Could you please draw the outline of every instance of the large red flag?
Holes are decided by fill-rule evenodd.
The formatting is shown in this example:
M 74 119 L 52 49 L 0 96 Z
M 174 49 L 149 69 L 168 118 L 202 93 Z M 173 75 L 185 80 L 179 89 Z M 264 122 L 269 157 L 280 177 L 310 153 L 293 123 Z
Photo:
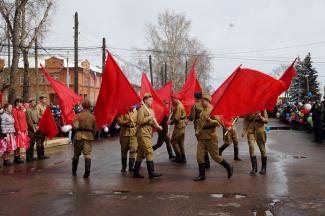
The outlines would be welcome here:
M 153 88 L 145 73 L 142 73 L 141 86 L 140 93 L 140 97 L 143 98 L 145 94 L 145 93 L 149 93 L 152 95 L 153 99 L 153 101 L 152 108 L 155 114 L 156 119 L 159 124 L 162 121 L 163 117 L 169 113 L 167 108 L 164 104 L 162 100 Z
M 188 77 L 186 81 L 180 91 L 174 94 L 174 97 L 178 98 L 181 101 L 185 108 L 187 116 L 188 115 L 190 115 L 191 109 L 191 108 L 195 102 L 194 94 L 197 89 L 198 89 L 197 84 L 198 82 L 196 78 L 195 63 L 194 61 L 194 64 L 193 64 Z
M 270 76 L 258 71 L 246 68 L 242 69 L 240 67 L 222 84 L 214 95 L 215 99 L 212 101 L 215 103 L 214 108 L 211 113 L 213 115 L 219 114 L 227 117 L 232 116 L 241 116 L 253 112 L 266 109 L 269 102 L 271 98 L 275 97 L 275 92 L 280 92 L 277 90 L 283 86 L 282 83 Z
M 195 92 L 201 92 L 202 94 L 203 91 L 201 86 L 198 80 L 196 78 L 195 88 Z
M 65 119 L 68 124 L 71 124 L 75 117 L 74 108 L 74 106 L 82 101 L 82 97 L 81 97 L 74 92 L 74 91 L 69 88 L 63 83 L 51 77 L 47 71 L 43 66 L 41 63 L 41 68 L 45 75 L 48 81 L 51 85 L 58 97 L 60 108 Z
M 157 95 L 161 98 L 162 101 L 165 101 L 165 99 L 168 103 L 168 110 L 170 110 L 171 104 L 172 88 L 173 88 L 172 85 L 172 81 L 167 82 L 164 86 L 157 90 L 156 91 Z
M 95 109 L 95 114 L 97 122 L 97 127 L 100 128 L 105 124 L 111 124 L 115 117 L 117 113 L 121 112 L 136 104 L 140 102 L 141 100 L 132 86 L 127 79 L 122 71 L 109 52 L 107 52 L 107 58 L 105 68 L 105 70 L 103 74 L 101 86 Z
M 48 139 L 51 139 L 56 136 L 59 132 L 55 121 L 51 111 L 50 107 L 47 107 L 38 124 L 39 130 L 40 131 L 47 136 Z
M 291 84 L 292 80 L 296 75 L 296 72 L 294 66 L 296 59 L 295 59 L 293 63 L 288 67 L 279 80 L 279 82 L 283 83 L 279 86 L 278 91 L 276 91 L 274 92 L 274 96 L 272 97 L 267 105 L 266 109 L 270 110 L 274 109 L 275 106 L 277 102 L 279 95 L 288 90 Z

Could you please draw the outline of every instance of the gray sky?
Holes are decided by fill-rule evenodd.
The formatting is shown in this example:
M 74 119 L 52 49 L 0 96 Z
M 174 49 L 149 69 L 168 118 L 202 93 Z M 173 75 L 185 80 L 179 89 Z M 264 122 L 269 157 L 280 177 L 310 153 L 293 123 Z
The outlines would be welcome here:
M 76 10 L 79 14 L 80 46 L 101 46 L 101 37 L 106 37 L 108 46 L 120 48 L 147 48 L 148 44 L 145 38 L 145 25 L 149 23 L 156 23 L 157 15 L 167 9 L 177 12 L 183 12 L 192 23 L 191 35 L 201 41 L 217 58 L 212 59 L 214 68 L 210 84 L 216 89 L 239 64 L 243 64 L 243 66 L 269 73 L 281 64 L 290 64 L 298 54 L 302 57 L 311 52 L 314 64 L 320 75 L 319 79 L 321 86 L 325 86 L 325 30 L 324 26 L 325 20 L 325 0 L 319 0 L 247 0 L 243 1 L 237 0 L 166 0 L 162 1 L 142 0 L 58 0 L 49 35 L 43 43 L 44 46 L 73 46 L 73 15 Z M 81 54 L 81 58 L 88 58 L 93 64 L 101 65 L 101 59 L 100 52 L 90 52 L 86 54 Z M 315 43 L 322 42 L 317 44 L 286 49 L 281 49 L 259 52 L 237 53 L 246 51 L 263 50 Z M 125 51 L 111 49 L 123 58 L 130 60 L 132 53 Z M 261 61 L 266 59 L 271 61 Z

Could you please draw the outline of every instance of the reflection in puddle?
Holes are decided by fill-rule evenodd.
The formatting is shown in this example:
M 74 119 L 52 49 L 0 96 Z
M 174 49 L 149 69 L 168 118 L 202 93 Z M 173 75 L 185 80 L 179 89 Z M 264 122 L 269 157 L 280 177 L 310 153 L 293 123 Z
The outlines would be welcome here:
M 247 196 L 243 194 L 237 194 L 230 193 L 226 194 L 209 194 L 209 197 L 214 198 L 220 199 L 225 198 L 232 198 L 239 199 L 246 198 Z
M 253 212 L 253 215 L 256 216 L 272 216 L 274 215 L 270 212 L 272 211 L 270 211 L 266 210 L 268 211 L 263 211 Z

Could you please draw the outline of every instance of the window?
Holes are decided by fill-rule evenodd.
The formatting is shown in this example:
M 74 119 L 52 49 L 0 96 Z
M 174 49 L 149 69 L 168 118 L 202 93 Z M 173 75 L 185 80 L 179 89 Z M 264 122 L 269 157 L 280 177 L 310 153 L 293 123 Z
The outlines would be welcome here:
M 44 75 L 40 75 L 38 79 L 38 83 L 41 84 L 45 84 L 45 79 Z
M 59 74 L 53 74 L 52 77 L 56 80 L 60 80 L 60 78 Z
M 24 84 L 24 77 L 22 76 L 19 77 L 20 83 L 20 84 Z

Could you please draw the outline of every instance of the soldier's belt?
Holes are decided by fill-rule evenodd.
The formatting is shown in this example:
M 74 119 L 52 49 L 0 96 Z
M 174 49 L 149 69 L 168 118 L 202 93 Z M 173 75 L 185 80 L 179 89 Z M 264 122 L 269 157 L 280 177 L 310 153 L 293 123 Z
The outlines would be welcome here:
M 78 131 L 83 132 L 81 131 L 88 132 L 93 132 L 93 130 L 91 129 L 84 129 L 78 128 L 77 131 L 80 132 Z
M 181 117 L 180 120 L 185 120 L 186 119 L 186 115 L 185 117 Z
M 216 128 L 216 126 L 204 126 L 202 129 L 204 130 Z

